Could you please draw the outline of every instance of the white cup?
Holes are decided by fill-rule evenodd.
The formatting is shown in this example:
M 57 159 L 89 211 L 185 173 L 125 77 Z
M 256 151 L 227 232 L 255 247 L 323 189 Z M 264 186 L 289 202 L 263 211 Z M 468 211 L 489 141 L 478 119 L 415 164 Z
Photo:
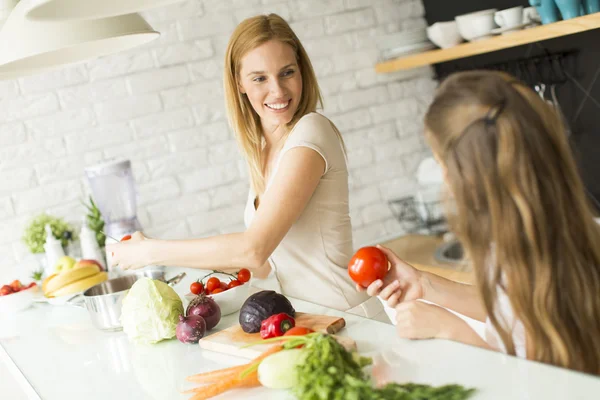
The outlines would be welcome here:
M 541 19 L 536 7 L 528 7 L 523 9 L 523 16 L 522 23 L 526 25 L 534 24 L 538 24 L 541 23 Z
M 494 20 L 500 28 L 511 28 L 519 26 L 523 23 L 523 6 L 518 6 L 511 8 L 496 12 L 494 16 Z

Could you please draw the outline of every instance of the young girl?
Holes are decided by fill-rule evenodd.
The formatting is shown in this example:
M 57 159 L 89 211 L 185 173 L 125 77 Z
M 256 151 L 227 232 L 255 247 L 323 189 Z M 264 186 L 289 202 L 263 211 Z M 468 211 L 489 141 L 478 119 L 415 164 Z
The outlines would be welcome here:
M 504 74 L 487 71 L 456 73 L 442 84 L 425 118 L 426 136 L 439 163 L 443 166 L 454 210 L 450 220 L 472 263 L 476 277 L 476 286 L 459 284 L 413 268 L 384 248 L 393 268 L 383 282 L 377 280 L 366 291 L 371 295 L 378 295 L 397 311 L 397 329 L 400 336 L 407 338 L 445 338 L 493 349 L 526 358 L 594 374 L 600 374 L 600 228 L 595 222 L 562 125 L 554 110 L 525 85 Z M 441 307 L 417 300 L 424 299 L 486 323 L 486 341 L 482 340 L 463 320 Z
M 139 231 L 130 241 L 109 246 L 108 250 L 114 252 L 113 262 L 125 269 L 154 265 L 176 266 L 223 270 L 245 268 L 252 270 L 255 277 L 264 278 L 272 271 L 283 294 L 341 310 L 351 310 L 370 298 L 364 293 L 357 293 L 347 273 L 346 266 L 353 253 L 348 201 L 348 173 L 343 143 L 339 132 L 327 118 L 316 112 L 321 96 L 314 71 L 307 54 L 299 40 L 287 23 L 279 16 L 272 14 L 245 19 L 233 32 L 226 52 L 224 83 L 228 116 L 248 165 L 251 187 L 245 211 L 246 231 L 206 238 L 174 241 L 145 238 Z M 382 309 L 371 302 L 353 310 L 358 314 L 372 316 Z

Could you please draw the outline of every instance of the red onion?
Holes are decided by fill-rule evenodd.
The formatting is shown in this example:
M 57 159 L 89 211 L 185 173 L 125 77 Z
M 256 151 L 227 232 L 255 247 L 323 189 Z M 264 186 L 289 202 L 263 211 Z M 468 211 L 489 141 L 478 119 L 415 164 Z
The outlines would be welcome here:
M 176 336 L 180 342 L 185 343 L 198 343 L 199 341 L 204 335 L 206 331 L 206 323 L 204 319 L 200 316 L 194 315 L 185 317 L 181 314 L 179 317 L 179 322 L 176 328 Z
M 193 299 L 189 304 L 186 311 L 187 316 L 195 315 L 203 317 L 206 323 L 206 329 L 210 330 L 218 324 L 221 318 L 221 310 L 217 303 L 210 297 L 208 297 L 201 293 Z

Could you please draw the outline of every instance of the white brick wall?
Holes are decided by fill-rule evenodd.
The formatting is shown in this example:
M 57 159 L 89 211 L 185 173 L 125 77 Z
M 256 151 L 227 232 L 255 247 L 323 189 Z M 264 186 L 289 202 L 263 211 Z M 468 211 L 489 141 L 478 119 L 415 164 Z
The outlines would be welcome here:
M 287 19 L 303 42 L 313 62 L 324 96 L 325 114 L 335 122 L 345 138 L 349 158 L 352 216 L 356 246 L 402 232 L 400 224 L 393 219 L 386 201 L 415 191 L 414 170 L 427 151 L 421 136 L 421 119 L 435 87 L 429 67 L 382 75 L 373 70 L 377 59 L 376 41 L 379 35 L 425 26 L 421 0 L 190 0 L 144 13 L 145 18 L 161 33 L 161 38 L 136 49 L 39 75 L 0 83 L 0 282 L 26 276 L 36 263 L 20 240 L 24 227 L 31 217 L 46 210 L 78 224 L 84 211 L 80 202 L 88 192 L 82 168 L 112 157 L 131 158 L 139 191 L 139 217 L 149 235 L 170 238 L 203 236 L 243 229 L 243 208 L 248 189 L 248 175 L 225 117 L 222 83 L 223 57 L 229 36 L 236 25 L 247 16 L 274 11 Z

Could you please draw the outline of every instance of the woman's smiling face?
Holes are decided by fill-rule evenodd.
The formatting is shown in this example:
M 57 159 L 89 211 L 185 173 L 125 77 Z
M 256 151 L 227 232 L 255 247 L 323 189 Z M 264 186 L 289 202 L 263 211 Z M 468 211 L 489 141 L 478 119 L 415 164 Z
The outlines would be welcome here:
M 241 63 L 239 82 L 240 92 L 246 94 L 253 108 L 261 119 L 263 129 L 272 132 L 279 126 L 289 123 L 292 119 L 299 105 L 302 92 L 302 78 L 293 47 L 278 40 L 271 40 L 245 54 Z

